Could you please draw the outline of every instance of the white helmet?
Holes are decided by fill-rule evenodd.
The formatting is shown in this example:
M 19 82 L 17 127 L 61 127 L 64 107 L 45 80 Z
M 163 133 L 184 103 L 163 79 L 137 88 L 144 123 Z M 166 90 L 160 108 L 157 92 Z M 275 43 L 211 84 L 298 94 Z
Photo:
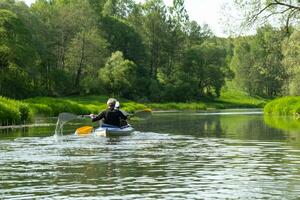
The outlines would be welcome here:
M 120 105 L 119 101 L 116 101 L 115 105 L 115 109 L 119 109 Z

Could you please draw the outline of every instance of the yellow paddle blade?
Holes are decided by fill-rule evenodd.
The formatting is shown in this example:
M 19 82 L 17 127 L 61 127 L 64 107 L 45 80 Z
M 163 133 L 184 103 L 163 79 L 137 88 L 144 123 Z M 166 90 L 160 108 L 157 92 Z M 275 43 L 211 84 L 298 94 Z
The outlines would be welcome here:
M 146 112 L 150 112 L 151 114 L 152 110 L 149 108 L 147 108 L 142 111 Z
M 78 135 L 85 135 L 89 134 L 93 132 L 93 127 L 91 126 L 85 126 L 83 127 L 77 128 L 75 134 Z
M 152 114 L 152 110 L 148 108 L 140 111 L 137 111 L 137 112 L 133 114 L 133 116 L 135 119 L 144 120 L 151 118 Z

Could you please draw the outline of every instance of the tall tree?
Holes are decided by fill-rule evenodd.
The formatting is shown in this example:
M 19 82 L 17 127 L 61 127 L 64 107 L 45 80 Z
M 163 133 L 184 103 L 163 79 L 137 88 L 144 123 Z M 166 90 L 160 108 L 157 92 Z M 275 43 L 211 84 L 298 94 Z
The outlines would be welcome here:
M 107 49 L 106 51 L 107 44 L 106 40 L 95 30 L 83 30 L 76 35 L 72 40 L 69 45 L 66 53 L 66 57 L 67 69 L 70 74 L 73 74 L 73 86 L 72 88 L 74 92 L 80 92 L 81 88 L 81 83 L 83 79 L 87 76 L 93 76 L 96 80 L 95 72 L 99 71 L 99 68 L 103 66 L 105 62 L 104 62 L 107 56 Z
M 31 21 L 32 17 L 24 3 L 19 3 L 4 1 L 0 5 L 0 31 L 1 61 L 2 65 L 1 69 L 2 75 L 0 86 L 2 95 L 10 96 L 15 98 L 19 98 L 39 93 L 37 85 L 38 85 L 40 73 L 38 68 L 39 56 L 35 46 L 33 29 L 31 29 L 29 21 Z M 10 84 L 13 80 L 14 84 Z
M 283 64 L 286 69 L 288 74 L 288 78 L 286 80 L 286 90 L 287 88 L 286 94 L 291 95 L 300 95 L 300 32 L 297 28 L 291 35 L 290 38 L 288 38 L 284 41 L 282 50 L 284 55 Z
M 281 41 L 282 40 L 278 39 L 283 37 L 281 31 L 275 30 L 270 26 L 266 26 L 257 30 L 257 34 L 251 38 L 247 38 L 247 41 L 243 41 L 236 45 L 232 64 L 236 71 L 237 80 L 239 84 L 243 86 L 246 91 L 253 95 L 257 95 L 267 97 L 273 97 L 281 93 L 283 84 L 286 77 L 286 71 L 282 64 L 283 56 L 281 52 Z
M 149 68 L 150 77 L 153 79 L 156 79 L 158 70 L 159 67 L 165 65 L 167 61 L 164 45 L 165 44 L 166 32 L 168 28 L 166 21 L 166 15 L 167 11 L 165 6 L 162 0 L 148 0 L 143 6 L 143 19 L 142 17 L 143 23 L 143 36 L 147 51 L 147 60 Z

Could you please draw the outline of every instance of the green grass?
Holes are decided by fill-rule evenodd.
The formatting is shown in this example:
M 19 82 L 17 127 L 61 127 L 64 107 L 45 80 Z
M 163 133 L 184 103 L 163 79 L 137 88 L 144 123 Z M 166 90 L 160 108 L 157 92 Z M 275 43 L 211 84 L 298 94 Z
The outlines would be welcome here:
M 239 91 L 227 91 L 222 93 L 221 97 L 217 99 L 212 99 L 204 98 L 198 102 L 180 103 L 169 102 L 167 103 L 151 103 L 145 104 L 152 109 L 157 110 L 198 110 L 215 109 L 238 108 L 261 108 L 265 105 L 267 101 L 266 100 L 262 98 L 249 96 L 247 93 Z
M 103 96 L 87 96 L 83 97 L 65 97 L 61 98 L 45 97 L 38 97 L 27 99 L 23 101 L 19 101 L 10 99 L 4 97 L 0 97 L 0 125 L 23 124 L 21 123 L 30 122 L 33 118 L 33 116 L 42 115 L 42 116 L 53 117 L 58 116 L 62 112 L 68 112 L 80 115 L 85 114 L 95 113 L 96 114 L 103 110 L 107 108 L 106 102 L 109 97 Z M 148 108 L 145 105 L 126 100 L 121 100 L 121 108 L 126 111 L 132 113 L 141 110 Z
M 65 97 L 61 98 L 39 97 L 25 100 L 32 108 L 35 114 L 42 114 L 46 116 L 56 116 L 62 112 L 68 112 L 80 115 L 83 114 L 98 113 L 102 110 L 106 109 L 107 105 L 106 104 L 108 97 L 102 96 L 86 96 L 84 97 Z M 139 110 L 145 109 L 146 107 L 145 105 L 126 100 L 127 101 L 121 101 L 121 105 L 122 109 L 128 112 L 133 112 Z
M 98 113 L 106 108 L 106 102 L 108 98 L 107 96 L 79 96 L 77 97 L 64 97 L 60 98 L 46 97 L 37 97 L 28 99 L 21 101 L 14 100 L 2 97 L 0 97 L 0 124 L 4 125 L 15 124 L 19 124 L 25 122 L 30 122 L 33 118 L 35 116 L 39 115 L 53 117 L 62 112 L 68 112 L 80 115 L 83 114 Z M 120 99 L 122 109 L 128 112 L 132 113 L 149 108 L 155 110 L 191 110 L 195 111 L 200 110 L 205 110 L 211 108 L 233 108 L 256 107 L 261 107 L 265 102 L 265 100 L 251 97 L 241 92 L 225 92 L 218 100 L 204 99 L 198 102 L 182 103 L 167 102 L 165 103 L 152 103 L 142 104 L 124 99 Z
M 266 115 L 270 115 L 287 116 L 294 116 L 298 118 L 299 118 L 300 112 L 300 97 L 293 97 L 289 96 L 287 97 L 279 98 L 272 101 L 267 104 L 264 108 L 264 112 Z
M 259 97 L 255 97 L 251 96 L 245 92 L 240 91 L 236 91 L 230 90 L 231 91 L 227 91 L 223 92 L 221 96 L 218 100 L 222 105 L 223 103 L 225 107 L 230 108 L 234 107 L 245 108 L 255 108 L 260 107 L 262 108 L 267 102 L 267 100 L 263 98 Z
M 31 120 L 33 116 L 33 113 L 28 104 L 24 103 L 20 101 L 10 99 L 3 97 L 0 96 L 0 124 L 3 125 L 18 124 L 26 122 Z
M 195 110 L 193 111 L 200 110 L 206 110 L 207 108 L 207 106 L 202 102 L 184 103 L 176 103 L 171 102 L 167 103 L 152 103 L 146 104 L 148 107 L 154 110 Z

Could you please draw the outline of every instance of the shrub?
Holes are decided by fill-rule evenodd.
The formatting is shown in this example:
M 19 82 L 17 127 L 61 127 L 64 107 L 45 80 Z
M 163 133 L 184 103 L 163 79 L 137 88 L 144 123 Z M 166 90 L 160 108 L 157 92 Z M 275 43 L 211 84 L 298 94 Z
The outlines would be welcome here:
M 264 108 L 264 113 L 267 115 L 281 115 L 285 116 L 290 115 L 299 115 L 300 113 L 300 97 L 285 97 L 277 99 L 276 99 L 268 103 Z
M 28 105 L 29 104 L 23 103 L 23 102 L 10 99 L 4 97 L 0 97 L 0 120 L 2 123 L 4 125 L 18 124 L 26 122 L 31 121 L 33 114 Z

